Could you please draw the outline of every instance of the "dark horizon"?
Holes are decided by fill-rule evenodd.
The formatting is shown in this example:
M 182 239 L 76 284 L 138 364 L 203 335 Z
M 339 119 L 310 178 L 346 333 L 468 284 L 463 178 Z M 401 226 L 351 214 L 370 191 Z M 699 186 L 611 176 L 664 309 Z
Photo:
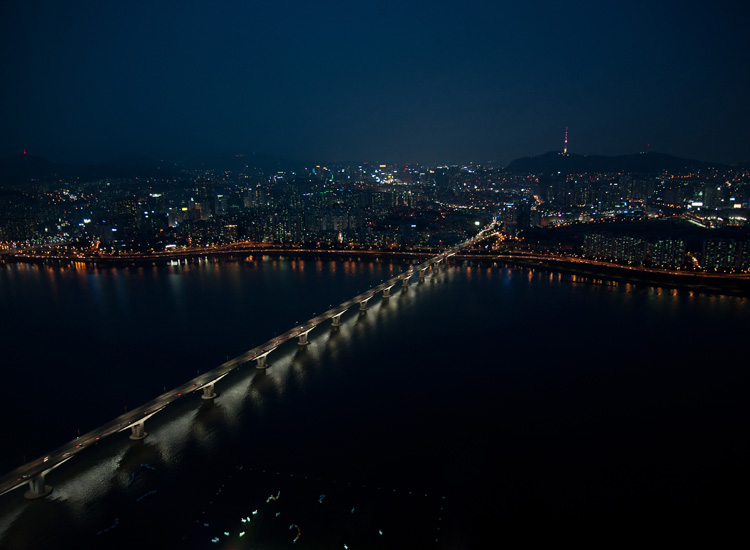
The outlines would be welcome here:
M 306 159 L 284 158 L 273 154 L 247 153 L 242 152 L 188 157 L 159 158 L 130 153 L 84 162 L 74 162 L 63 159 L 51 158 L 24 150 L 19 154 L 0 157 L 0 174 L 9 170 L 10 175 L 19 174 L 18 170 L 28 171 L 20 161 L 24 158 L 46 169 L 49 163 L 54 167 L 83 168 L 101 170 L 106 168 L 148 171 L 157 166 L 166 167 L 173 166 L 181 169 L 220 168 L 231 169 L 230 163 L 237 157 L 246 158 L 248 167 L 269 170 L 281 169 L 290 170 L 320 166 L 355 166 L 370 165 L 439 167 L 476 165 L 505 170 L 517 165 L 525 167 L 520 171 L 534 171 L 529 164 L 545 169 L 549 167 L 549 163 L 590 171 L 587 167 L 592 161 L 597 165 L 590 170 L 599 170 L 602 160 L 614 170 L 637 171 L 650 170 L 649 166 L 670 170 L 677 160 L 695 163 L 696 167 L 707 166 L 724 167 L 729 169 L 745 167 L 748 163 L 742 161 L 727 163 L 695 158 L 688 158 L 655 151 L 609 155 L 595 155 L 584 153 L 567 153 L 568 160 L 552 158 L 561 151 L 549 151 L 521 156 L 502 164 L 489 160 L 485 161 L 427 162 L 381 162 L 376 159 L 360 159 L 336 161 L 325 159 Z M 645 152 L 657 158 L 647 165 L 639 163 L 638 157 Z
M 159 159 L 254 152 L 283 158 L 336 163 L 368 159 L 382 163 L 508 163 L 517 158 L 562 150 L 565 128 L 569 128 L 568 152 L 595 155 L 619 155 L 651 150 L 686 158 L 729 164 L 750 161 L 750 73 L 750 38 L 742 27 L 750 12 L 747 3 L 727 1 L 716 6 L 697 2 L 631 2 L 626 5 L 603 5 L 597 2 L 557 3 L 546 0 L 524 5 L 444 2 L 382 3 L 370 7 L 333 2 L 322 5 L 291 1 L 279 5 L 230 3 L 218 8 L 204 3 L 103 5 L 85 0 L 73 7 L 43 0 L 37 4 L 9 4 L 0 25 L 0 70 L 5 77 L 0 93 L 0 157 L 27 152 L 64 163 L 96 163 L 131 154 Z

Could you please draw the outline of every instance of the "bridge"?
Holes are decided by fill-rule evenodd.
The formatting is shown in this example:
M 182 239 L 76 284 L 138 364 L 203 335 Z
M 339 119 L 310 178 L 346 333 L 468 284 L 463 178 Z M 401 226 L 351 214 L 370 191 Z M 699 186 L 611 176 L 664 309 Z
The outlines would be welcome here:
M 140 440 L 147 436 L 145 422 L 173 402 L 195 392 L 201 392 L 202 399 L 209 400 L 216 398 L 215 384 L 240 366 L 255 361 L 258 369 L 268 368 L 267 357 L 279 346 L 292 339 L 297 338 L 298 344 L 303 346 L 308 344 L 308 334 L 313 330 L 330 319 L 333 327 L 339 326 L 341 317 L 350 308 L 358 306 L 360 311 L 365 311 L 369 300 L 381 292 L 384 300 L 390 296 L 391 289 L 399 283 L 407 288 L 410 280 L 416 273 L 419 280 L 424 280 L 427 269 L 435 268 L 462 249 L 472 245 L 493 233 L 495 226 L 494 221 L 473 237 L 417 265 L 412 266 L 406 271 L 346 301 L 262 344 L 160 395 L 151 401 L 127 412 L 94 430 L 83 435 L 65 444 L 46 455 L 23 465 L 0 478 L 0 495 L 26 485 L 25 498 L 34 499 L 45 497 L 52 492 L 52 487 L 45 484 L 45 475 L 83 450 L 109 436 L 130 430 L 130 440 Z

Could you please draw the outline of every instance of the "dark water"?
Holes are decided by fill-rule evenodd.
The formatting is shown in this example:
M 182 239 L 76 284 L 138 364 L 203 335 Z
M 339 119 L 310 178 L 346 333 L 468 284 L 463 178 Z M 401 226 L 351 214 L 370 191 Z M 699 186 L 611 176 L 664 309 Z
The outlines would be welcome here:
M 0 497 L 0 547 L 15 548 L 296 548 L 480 548 L 540 541 L 588 541 L 609 547 L 634 536 L 669 542 L 741 534 L 748 510 L 748 373 L 750 313 L 749 300 L 620 284 L 616 286 L 546 272 L 459 265 L 384 300 L 373 299 L 366 314 L 348 311 L 339 330 L 319 326 L 304 349 L 291 342 L 269 356 L 271 367 L 262 374 L 249 365 L 218 383 L 215 403 L 189 397 L 146 422 L 150 436 L 140 443 L 116 436 L 80 454 L 47 477 L 56 490 L 44 501 L 25 502 L 20 491 Z M 250 347 L 400 271 L 406 264 L 265 260 L 95 271 L 6 266 L 0 272 L 5 389 L 3 438 L 5 470 L 38 455 L 121 412 Z

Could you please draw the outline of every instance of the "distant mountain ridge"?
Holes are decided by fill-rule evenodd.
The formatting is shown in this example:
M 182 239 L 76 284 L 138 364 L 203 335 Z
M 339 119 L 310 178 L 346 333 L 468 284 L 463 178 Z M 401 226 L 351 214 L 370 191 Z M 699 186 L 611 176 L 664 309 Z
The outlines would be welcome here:
M 310 161 L 301 161 L 264 153 L 251 152 L 243 153 L 220 154 L 197 158 L 193 158 L 183 163 L 191 169 L 213 170 L 258 171 L 266 173 L 301 170 L 306 167 L 313 167 L 322 163 Z
M 75 179 L 83 181 L 111 178 L 125 178 L 159 176 L 168 176 L 177 174 L 178 170 L 175 166 L 148 158 L 130 155 L 97 164 L 88 164 L 74 165 L 54 162 L 40 156 L 34 155 L 23 154 L 8 157 L 0 158 L 0 183 L 27 183 L 33 181 L 51 181 L 57 179 Z
M 541 155 L 520 158 L 511 162 L 505 169 L 510 172 L 544 174 L 556 173 L 611 172 L 649 173 L 660 172 L 665 170 L 674 172 L 695 169 L 726 166 L 719 163 L 713 163 L 682 158 L 667 154 L 651 152 L 614 156 L 564 154 L 557 152 L 549 152 Z
M 0 183 L 20 184 L 35 181 L 52 181 L 58 179 L 88 181 L 111 178 L 160 177 L 175 177 L 184 169 L 242 170 L 248 169 L 269 172 L 294 170 L 314 166 L 314 162 L 291 161 L 270 155 L 250 153 L 231 155 L 218 155 L 202 159 L 193 159 L 180 165 L 136 155 L 123 156 L 103 163 L 74 165 L 54 162 L 40 156 L 24 154 L 0 158 Z M 509 172 L 539 174 L 602 172 L 653 173 L 664 171 L 678 172 L 687 170 L 713 167 L 717 168 L 728 167 L 722 164 L 686 159 L 666 154 L 652 152 L 615 156 L 581 155 L 550 152 L 541 155 L 524 157 L 512 161 L 505 169 Z M 737 166 L 748 166 L 747 162 Z
M 171 163 L 137 155 L 126 155 L 105 162 L 94 164 L 77 164 L 57 163 L 42 156 L 23 154 L 0 158 L 0 183 L 22 184 L 34 181 L 53 181 L 57 179 L 89 181 L 112 178 L 159 177 L 173 177 L 185 170 L 226 170 L 241 171 L 245 170 L 269 172 L 296 170 L 309 166 L 316 166 L 314 162 L 291 161 L 275 156 L 255 153 L 215 155 L 202 158 L 191 158 L 179 163 Z

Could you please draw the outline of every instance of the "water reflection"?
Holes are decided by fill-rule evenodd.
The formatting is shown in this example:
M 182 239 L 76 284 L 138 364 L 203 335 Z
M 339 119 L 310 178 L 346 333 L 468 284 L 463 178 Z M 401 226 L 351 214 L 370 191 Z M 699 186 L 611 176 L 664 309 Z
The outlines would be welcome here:
M 268 368 L 259 370 L 252 379 L 250 385 L 249 390 L 243 404 L 243 408 L 250 410 L 262 417 L 268 414 L 270 409 L 278 404 L 281 391 L 278 379 L 282 364 L 269 364 Z
M 186 314 L 187 310 L 184 280 L 184 276 L 179 273 L 169 273 L 167 276 L 167 284 L 170 290 L 172 296 L 172 300 L 178 312 L 182 315 Z M 118 297 L 120 294 L 118 291 Z
M 562 430 L 586 422 L 575 416 L 576 405 L 555 395 L 556 384 L 574 392 L 581 379 L 609 397 L 637 362 L 597 361 L 591 376 L 579 352 L 571 359 L 565 356 L 565 345 L 585 332 L 593 347 L 592 356 L 603 357 L 616 332 L 628 341 L 645 341 L 644 349 L 689 366 L 694 348 L 686 356 L 677 345 L 662 353 L 653 342 L 680 342 L 678 336 L 701 334 L 709 325 L 726 334 L 748 320 L 747 299 L 708 296 L 672 290 L 658 291 L 627 283 L 614 286 L 596 278 L 473 266 L 432 270 L 432 285 L 414 284 L 407 290 L 394 286 L 390 300 L 377 295 L 364 315 L 354 307 L 341 317 L 341 327 L 332 327 L 330 320 L 312 330 L 308 347 L 291 340 L 269 355 L 269 369 L 259 371 L 250 363 L 217 383 L 217 400 L 205 402 L 192 395 L 147 421 L 148 439 L 131 444 L 124 433 L 82 455 L 49 477 L 56 490 L 45 505 L 63 518 L 80 517 L 80 525 L 101 527 L 133 506 L 134 499 L 154 489 L 160 476 L 141 465 L 147 463 L 186 485 L 241 441 L 270 448 L 264 456 L 273 457 L 274 432 L 299 422 L 312 431 L 332 418 L 353 417 L 314 432 L 310 439 L 331 437 L 336 451 L 351 452 L 376 473 L 382 465 L 365 463 L 363 458 L 376 447 L 371 439 L 400 450 L 407 442 L 391 439 L 390 431 L 397 431 L 402 415 L 411 415 L 412 437 L 430 429 L 433 414 L 442 422 L 454 413 L 480 425 L 474 429 L 483 443 L 505 416 L 499 414 L 486 425 L 481 421 L 494 402 L 509 402 L 508 409 L 537 422 L 543 442 L 546 422 L 541 401 L 528 408 L 511 391 L 521 379 L 527 395 L 538 390 L 551 397 Z M 256 262 L 238 265 L 196 264 L 181 270 L 152 268 L 146 285 L 135 272 L 102 270 L 97 274 L 60 271 L 52 284 L 49 273 L 36 270 L 40 285 L 55 286 L 60 295 L 82 275 L 97 279 L 84 290 L 114 311 L 124 299 L 137 311 L 141 293 L 160 296 L 159 283 L 169 290 L 158 306 L 186 312 L 191 303 L 214 327 L 203 328 L 195 319 L 185 325 L 194 330 L 192 338 L 168 343 L 178 362 L 188 362 L 190 373 L 202 362 L 189 359 L 204 343 L 239 325 L 234 337 L 249 340 L 248 316 L 262 317 L 258 331 L 267 329 L 269 310 L 256 311 L 246 304 L 232 308 L 245 294 L 257 294 L 246 280 L 258 273 Z M 500 307 L 510 319 L 524 319 L 543 310 L 532 307 L 539 304 L 551 311 L 562 309 L 578 324 L 578 333 L 559 325 L 549 332 L 541 322 L 531 335 L 508 324 L 508 360 L 498 361 L 491 332 L 478 329 L 492 324 Z M 30 532 L 43 516 L 23 512 L 29 506 L 15 495 L 5 495 L 3 502 L 19 502 L 12 514 L 1 513 L 0 533 Z M 474 349 L 461 350 L 461 364 L 471 365 L 473 378 L 464 376 L 460 393 L 442 364 L 454 365 L 449 337 L 470 340 Z M 557 351 L 553 370 L 535 363 L 532 369 L 513 348 L 533 349 L 541 339 Z M 327 267 L 329 262 L 297 262 L 285 271 L 297 280 Z M 625 402 L 674 399 L 671 393 L 638 395 L 639 385 L 631 381 Z M 394 265 L 372 262 L 354 269 L 381 279 Z M 578 399 L 593 399 L 581 408 L 611 414 L 606 405 L 589 396 L 597 391 L 575 394 Z M 352 273 L 351 261 L 328 271 L 336 292 L 343 293 L 336 274 Z M 434 334 L 445 334 L 437 354 L 418 343 L 435 341 Z M 378 408 L 385 401 L 394 404 L 393 418 L 379 408 L 376 422 L 368 412 Z M 205 295 L 190 289 L 195 280 L 203 285 L 210 278 L 213 291 Z M 169 368 L 155 353 L 142 359 L 152 375 L 154 363 Z M 419 468 L 433 460 L 411 449 Z M 184 504 L 165 494 L 169 509 L 179 511 Z M 593 382 L 611 371 L 618 374 L 600 387 Z M 659 382 L 657 361 L 649 372 L 648 383 Z M 454 320 L 470 314 L 477 321 L 466 327 Z M 451 449 L 451 441 L 440 442 L 458 457 L 472 449 Z M 511 439 L 517 428 L 510 422 L 502 427 Z M 409 473 L 409 452 L 397 467 Z M 699 352 L 708 339 L 691 338 Z M 12 286 L 11 276 L 2 276 L 2 289 Z M 196 343 L 195 333 L 211 331 L 209 336 Z M 473 407 L 475 394 L 484 405 L 477 412 Z M 291 311 L 298 296 L 281 304 Z M 256 461 L 256 448 L 241 457 Z M 328 416 L 318 417 L 316 411 L 328 405 Z M 367 431 L 382 421 L 389 429 Z M 488 341 L 494 345 L 484 356 L 481 347 Z M 575 286 L 575 294 L 562 293 L 561 289 Z M 330 435 L 341 429 L 343 442 Z M 468 435 L 460 444 L 471 445 L 473 436 Z M 661 330 L 644 330 L 646 321 Z M 363 443 L 347 435 L 362 433 Z M 502 293 L 487 292 L 485 287 L 499 288 Z M 523 379 L 525 370 L 534 370 L 534 375 Z M 493 389 L 489 397 L 483 393 L 483 386 Z M 478 453 L 491 453 L 481 443 Z M 573 434 L 586 440 L 592 433 Z M 680 403 L 670 403 L 672 410 L 680 410 Z M 567 372 L 574 381 L 565 386 Z M 322 451 L 312 444 L 304 450 Z M 498 400 L 496 391 L 509 392 Z M 267 273 L 278 276 L 267 264 Z M 181 345 L 188 351 L 179 356 Z
M 229 420 L 229 414 L 226 406 L 220 401 L 216 401 L 222 396 L 218 395 L 217 398 L 210 400 L 204 400 L 200 406 L 190 426 L 190 438 L 204 448 L 212 448 L 218 441 L 219 436 L 217 432 L 222 431 L 227 431 L 232 424 Z
M 162 450 L 166 445 L 159 445 L 155 444 L 155 437 L 130 442 L 128 449 L 121 456 L 114 471 L 129 475 L 135 470 L 143 468 L 148 471 L 150 469 L 141 466 L 145 464 L 151 468 L 161 465 L 164 458 Z M 167 460 L 172 457 L 168 452 Z M 173 444 L 177 440 L 172 440 Z
M 356 321 L 355 325 L 359 325 L 362 323 L 366 323 L 367 321 L 367 316 L 368 310 L 358 310 L 357 315 Z
M 58 281 L 59 271 L 48 266 L 44 266 L 44 270 L 47 277 L 47 283 L 51 291 L 52 296 L 54 297 L 56 302 L 59 298 L 58 287 Z

